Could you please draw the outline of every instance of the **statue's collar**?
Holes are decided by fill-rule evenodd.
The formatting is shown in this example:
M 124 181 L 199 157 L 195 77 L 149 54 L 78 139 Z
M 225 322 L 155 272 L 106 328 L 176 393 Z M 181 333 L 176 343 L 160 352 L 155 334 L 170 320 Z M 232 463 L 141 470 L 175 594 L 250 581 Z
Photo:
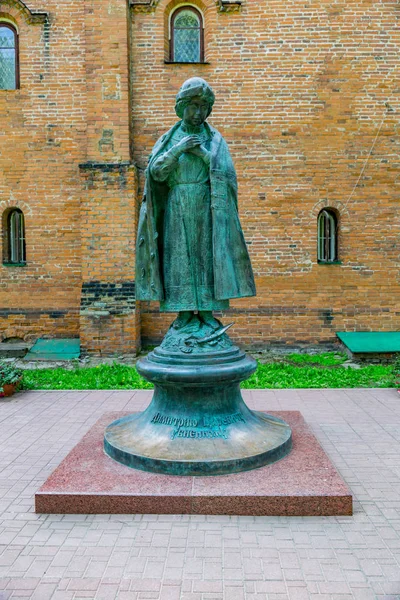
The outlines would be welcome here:
M 182 120 L 181 129 L 182 131 L 190 135 L 191 134 L 200 134 L 204 132 L 205 130 L 204 124 L 202 124 L 198 126 L 191 126 L 187 124 L 185 124 Z

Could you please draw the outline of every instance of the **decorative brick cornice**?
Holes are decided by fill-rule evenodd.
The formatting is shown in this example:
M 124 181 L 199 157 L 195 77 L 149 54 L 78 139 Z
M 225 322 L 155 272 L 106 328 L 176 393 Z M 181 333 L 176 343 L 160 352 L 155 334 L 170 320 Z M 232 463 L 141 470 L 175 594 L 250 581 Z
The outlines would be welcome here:
M 130 5 L 132 9 L 136 12 L 153 12 L 157 6 L 160 0 L 129 0 Z M 244 0 L 215 0 L 217 8 L 221 12 L 232 12 L 239 11 L 244 3 Z
M 130 7 L 135 11 L 133 12 L 153 12 L 159 2 L 159 0 L 129 0 Z
M 119 315 L 130 314 L 135 311 L 136 306 L 135 287 L 135 283 L 132 279 L 131 281 L 104 282 L 102 281 L 90 281 L 82 283 L 80 314 L 86 316 L 96 318 L 103 317 L 107 317 L 111 315 Z
M 23 15 L 25 19 L 28 24 L 44 24 L 49 22 L 49 16 L 47 12 L 31 11 L 29 7 L 21 0 L 2 0 L 0 6 L 0 14 L 3 9 L 9 7 L 18 10 L 19 13 Z
M 124 161 L 113 163 L 107 162 L 103 162 L 90 161 L 79 164 L 79 168 L 83 171 L 95 171 L 95 170 L 104 172 L 108 172 L 124 170 L 129 168 L 134 167 L 134 164 L 128 161 Z
M 116 163 L 90 161 L 79 164 L 80 175 L 86 189 L 98 188 L 99 187 L 110 190 L 116 187 L 120 190 L 124 190 L 128 185 L 134 190 L 136 183 L 136 167 L 133 162 L 125 161 L 121 161 Z
M 243 0 L 216 0 L 216 3 L 218 8 L 220 12 L 232 12 L 239 11 L 244 3 Z

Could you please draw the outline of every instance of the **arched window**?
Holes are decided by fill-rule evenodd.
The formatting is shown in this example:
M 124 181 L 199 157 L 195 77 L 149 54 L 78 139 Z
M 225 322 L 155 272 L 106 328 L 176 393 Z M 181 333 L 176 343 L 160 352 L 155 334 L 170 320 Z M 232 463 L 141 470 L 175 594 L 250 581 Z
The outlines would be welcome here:
M 337 217 L 334 211 L 330 209 L 323 209 L 318 216 L 318 261 L 326 263 L 338 261 L 338 237 L 337 233 L 338 227 Z
M 18 57 L 18 35 L 16 29 L 11 24 L 0 21 L 0 90 L 15 89 L 19 88 Z
M 5 215 L 3 235 L 4 235 L 4 249 L 3 262 L 7 264 L 24 264 L 26 260 L 25 233 L 24 215 L 20 209 L 13 208 Z
M 171 20 L 170 61 L 176 62 L 195 63 L 204 62 L 204 38 L 203 23 L 201 13 L 193 7 L 189 6 L 184 6 L 177 9 L 173 14 Z

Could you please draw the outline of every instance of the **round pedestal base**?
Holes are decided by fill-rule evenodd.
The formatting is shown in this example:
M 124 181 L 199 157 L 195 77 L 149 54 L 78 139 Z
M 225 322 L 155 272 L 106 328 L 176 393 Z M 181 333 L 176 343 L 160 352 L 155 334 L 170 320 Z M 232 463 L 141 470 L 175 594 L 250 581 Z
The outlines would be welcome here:
M 274 462 L 289 453 L 292 445 L 291 429 L 284 421 L 266 414 L 252 411 L 245 404 L 240 392 L 240 381 L 247 379 L 256 367 L 256 362 L 234 346 L 221 351 L 183 356 L 158 348 L 137 363 L 138 372 L 156 386 L 151 404 L 143 413 L 131 415 L 111 423 L 106 429 L 104 441 L 105 452 L 119 462 L 131 467 L 147 471 L 175 475 L 217 475 L 253 469 Z

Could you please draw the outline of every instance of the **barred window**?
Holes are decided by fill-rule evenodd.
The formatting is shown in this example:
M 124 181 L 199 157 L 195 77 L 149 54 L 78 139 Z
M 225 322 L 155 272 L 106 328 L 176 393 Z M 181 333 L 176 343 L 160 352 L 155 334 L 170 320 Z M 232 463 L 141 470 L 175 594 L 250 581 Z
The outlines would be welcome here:
M 196 63 L 204 61 L 204 41 L 203 23 L 201 13 L 193 7 L 184 6 L 177 9 L 172 15 L 171 24 L 170 57 L 171 61 L 176 62 Z
M 16 29 L 10 24 L 4 22 L 0 22 L 0 90 L 8 90 L 17 89 L 19 86 L 18 63 L 18 37 Z
M 4 241 L 3 250 L 3 263 L 12 265 L 13 264 L 25 264 L 26 260 L 25 231 L 25 225 L 23 212 L 17 208 L 13 208 L 6 213 L 3 218 L 4 227 L 3 232 Z
M 330 209 L 324 209 L 319 213 L 318 220 L 318 261 L 325 263 L 334 262 L 338 260 L 338 235 L 337 237 L 338 224 L 336 215 L 334 211 Z

